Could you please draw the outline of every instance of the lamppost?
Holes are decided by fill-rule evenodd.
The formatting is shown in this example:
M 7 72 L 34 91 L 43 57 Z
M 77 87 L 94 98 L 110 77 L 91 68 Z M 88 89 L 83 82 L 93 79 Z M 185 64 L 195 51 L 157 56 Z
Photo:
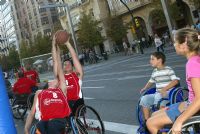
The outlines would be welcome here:
M 69 21 L 69 25 L 71 32 L 73 41 L 74 41 L 75 50 L 78 56 L 77 40 L 75 36 L 74 27 L 73 26 L 71 17 L 68 4 L 66 3 L 64 4 L 51 4 L 43 5 L 39 5 L 39 8 L 51 8 L 60 7 L 64 7 L 66 11 L 68 20 Z
M 134 17 L 131 10 L 130 9 L 126 3 L 122 0 L 119 1 L 127 8 L 130 15 L 131 15 L 133 26 L 135 30 L 137 39 L 141 38 L 139 36 L 137 27 L 135 21 Z

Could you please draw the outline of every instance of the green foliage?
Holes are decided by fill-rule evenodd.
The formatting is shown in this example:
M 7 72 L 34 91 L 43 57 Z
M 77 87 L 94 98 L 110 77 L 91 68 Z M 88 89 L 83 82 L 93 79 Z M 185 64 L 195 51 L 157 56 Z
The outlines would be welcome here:
M 159 9 L 157 9 L 153 10 L 150 14 L 150 15 L 152 19 L 153 24 L 157 24 L 158 25 L 167 23 L 166 22 L 165 16 L 163 10 Z
M 13 48 L 10 48 L 8 57 L 7 57 L 9 65 L 8 69 L 9 68 L 10 69 L 14 68 L 18 68 L 20 65 L 19 55 L 18 52 L 15 47 L 11 47 Z
M 107 32 L 106 30 L 108 36 L 114 41 L 118 44 L 123 41 L 121 40 L 126 36 L 128 27 L 124 25 L 122 19 L 118 17 L 112 17 L 114 18 L 109 17 L 108 20 L 108 27 Z
M 100 31 L 102 30 L 98 27 L 98 21 L 94 20 L 91 14 L 88 15 L 84 14 L 83 14 L 82 18 L 80 20 L 78 27 L 79 31 L 78 32 L 78 40 L 79 44 L 85 46 L 83 47 L 93 48 L 93 47 L 102 43 L 104 39 L 101 35 Z
M 34 56 L 43 54 L 50 53 L 51 51 L 51 42 L 50 37 L 46 36 L 42 36 L 41 34 L 38 34 L 34 41 L 35 42 L 30 42 L 30 44 L 26 43 L 28 42 L 22 41 L 22 42 L 20 46 L 20 54 L 21 58 L 25 58 Z
M 2 69 L 6 71 L 11 70 L 13 68 L 18 68 L 20 65 L 19 56 L 17 51 L 15 47 L 13 47 L 9 49 L 9 54 L 8 56 L 2 55 L 4 56 L 0 57 L 0 64 L 2 65 Z

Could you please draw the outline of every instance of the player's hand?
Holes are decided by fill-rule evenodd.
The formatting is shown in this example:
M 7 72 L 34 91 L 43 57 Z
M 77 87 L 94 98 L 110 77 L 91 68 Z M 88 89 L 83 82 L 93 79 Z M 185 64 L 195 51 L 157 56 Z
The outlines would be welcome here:
M 172 134 L 181 134 L 182 123 L 177 120 L 176 120 L 174 124 L 173 125 L 172 130 Z

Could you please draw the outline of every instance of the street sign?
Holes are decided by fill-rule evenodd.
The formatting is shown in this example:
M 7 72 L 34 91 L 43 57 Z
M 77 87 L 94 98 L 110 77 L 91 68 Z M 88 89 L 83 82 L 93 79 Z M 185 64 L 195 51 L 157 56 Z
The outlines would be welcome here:
M 5 4 L 6 0 L 0 0 L 0 5 L 1 5 Z

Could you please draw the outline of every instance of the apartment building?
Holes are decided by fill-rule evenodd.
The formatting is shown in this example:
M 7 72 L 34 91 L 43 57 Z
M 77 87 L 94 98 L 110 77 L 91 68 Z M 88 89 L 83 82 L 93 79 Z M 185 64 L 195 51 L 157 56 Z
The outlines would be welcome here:
M 17 38 L 16 36 L 15 25 L 13 17 L 13 2 L 12 0 L 8 1 L 8 0 L 2 5 L 0 5 L 0 54 L 3 55 L 8 55 L 9 51 L 9 48 L 13 46 L 16 46 L 17 48 L 18 44 Z
M 42 4 L 47 4 L 51 2 L 50 0 L 17 0 L 13 3 L 15 3 L 16 15 L 17 21 L 16 19 L 17 34 L 20 43 L 23 39 L 24 40 L 28 42 L 33 41 L 35 37 L 39 34 L 43 35 L 47 35 L 50 36 L 53 30 L 56 23 L 59 22 L 57 11 L 55 8 L 39 8 L 39 5 Z
M 131 11 L 134 18 L 133 20 L 130 14 L 130 13 L 127 9 L 121 2 L 120 0 L 107 0 L 109 5 L 110 11 L 113 16 L 121 16 L 122 20 L 126 23 L 131 23 L 134 21 L 140 25 L 136 27 L 138 31 L 138 38 L 145 37 L 148 39 L 148 35 L 153 35 L 156 33 L 162 36 L 163 33 L 168 32 L 172 32 L 168 30 L 176 27 L 176 29 L 184 27 L 187 25 L 191 25 L 195 23 L 198 18 L 192 13 L 196 10 L 195 9 L 194 3 L 188 0 L 179 0 L 181 1 L 173 0 L 162 0 L 167 8 L 163 7 L 163 5 L 160 5 L 160 8 L 155 6 L 152 4 L 152 0 L 124 0 L 124 3 L 128 6 Z M 127 35 L 128 41 L 131 43 L 135 38 L 135 29 L 129 29 Z M 173 12 L 171 10 L 171 6 L 177 5 L 179 9 L 180 7 L 185 10 L 181 11 L 177 10 L 174 12 L 179 14 L 178 17 L 173 17 L 173 16 L 169 14 Z M 155 12 L 162 12 L 165 17 L 163 22 L 161 22 L 161 19 L 156 16 Z M 163 10 L 168 10 L 167 14 L 164 14 Z M 168 17 L 168 21 L 167 23 L 167 19 Z

